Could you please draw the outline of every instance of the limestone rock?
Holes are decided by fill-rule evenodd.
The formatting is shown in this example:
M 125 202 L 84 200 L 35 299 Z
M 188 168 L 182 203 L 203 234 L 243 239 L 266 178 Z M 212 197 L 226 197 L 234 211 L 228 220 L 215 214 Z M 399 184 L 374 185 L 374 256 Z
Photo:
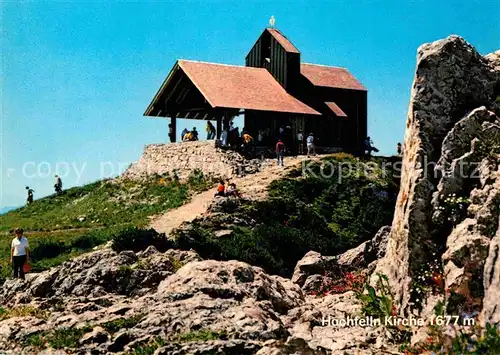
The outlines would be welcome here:
M 349 250 L 337 256 L 322 256 L 320 253 L 313 251 L 308 252 L 296 265 L 291 281 L 302 287 L 304 291 L 309 291 L 321 283 L 326 273 L 330 275 L 341 275 L 343 272 L 357 270 L 368 267 L 368 265 L 384 256 L 387 242 L 387 238 L 390 231 L 390 226 L 383 226 L 372 239 L 361 244 L 357 247 Z
M 500 323 L 500 303 L 499 299 L 500 291 L 500 218 L 498 219 L 499 227 L 495 236 L 491 241 L 489 249 L 489 253 L 484 268 L 484 276 L 483 280 L 485 294 L 483 302 L 483 307 L 480 319 L 484 323 L 496 324 Z
M 90 332 L 86 334 L 80 339 L 80 343 L 83 345 L 90 344 L 99 344 L 103 343 L 107 341 L 109 337 L 109 334 L 101 327 L 97 326 Z
M 495 100 L 495 90 L 500 80 L 500 73 L 495 71 L 488 60 L 484 58 L 469 44 L 463 39 L 457 36 L 451 36 L 446 39 L 423 45 L 418 50 L 416 72 L 412 89 L 407 122 L 407 130 L 405 135 L 403 165 L 400 188 L 391 232 L 389 236 L 386 256 L 378 263 L 376 272 L 387 275 L 395 293 L 397 303 L 403 306 L 402 311 L 406 310 L 410 297 L 410 287 L 412 276 L 417 274 L 422 264 L 426 263 L 433 247 L 436 247 L 435 231 L 428 213 L 432 210 L 431 199 L 439 181 L 435 177 L 432 162 L 437 162 L 441 154 L 443 141 L 452 127 L 471 111 L 481 106 L 488 105 Z
M 152 289 L 154 290 L 159 283 L 175 271 L 175 267 L 171 261 L 175 260 L 182 265 L 201 258 L 193 251 L 183 251 L 169 250 L 165 253 L 155 252 L 152 247 L 146 251 L 136 254 L 131 251 L 124 251 L 118 254 L 110 249 L 98 250 L 66 262 L 62 266 L 36 274 L 34 273 L 24 282 L 17 280 L 7 280 L 0 291 L 0 303 L 7 305 L 19 303 L 29 303 L 35 298 L 44 297 L 44 298 L 72 296 L 101 297 L 108 293 L 127 295 L 140 294 Z

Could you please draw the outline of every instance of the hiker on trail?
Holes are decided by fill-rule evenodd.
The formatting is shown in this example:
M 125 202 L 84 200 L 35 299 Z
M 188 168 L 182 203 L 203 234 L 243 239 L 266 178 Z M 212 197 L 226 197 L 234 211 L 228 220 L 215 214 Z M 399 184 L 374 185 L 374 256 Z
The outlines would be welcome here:
M 399 141 L 397 144 L 397 152 L 398 156 L 402 156 L 403 154 L 402 145 Z
M 173 142 L 174 136 L 173 128 L 172 124 L 170 124 L 168 125 L 169 129 L 169 133 L 168 134 L 170 142 Z
M 61 194 L 62 192 L 62 186 L 63 186 L 61 178 L 57 175 L 55 175 L 56 182 L 55 183 L 54 188 L 57 195 Z
M 279 166 L 284 166 L 284 161 L 283 163 L 284 155 L 286 150 L 286 146 L 285 145 L 281 139 L 279 139 L 276 145 L 277 162 Z
M 302 130 L 298 132 L 297 136 L 297 140 L 298 154 L 300 155 L 304 154 L 304 135 Z
M 26 186 L 27 194 L 28 192 L 27 203 L 28 205 L 33 203 L 33 196 L 34 190 L 30 189 L 29 186 Z
M 225 196 L 225 185 L 223 180 L 221 179 L 218 184 L 216 193 L 215 193 L 214 197 L 219 196 Z
M 307 155 L 308 157 L 311 155 L 316 155 L 315 150 L 314 142 L 314 138 L 313 133 L 309 133 L 309 134 L 306 140 L 307 146 Z
M 207 133 L 207 140 L 211 140 L 215 138 L 216 136 L 216 129 L 213 124 L 209 121 L 207 121 L 206 129 Z
M 14 232 L 15 236 L 11 243 L 11 256 L 10 260 L 13 268 L 13 277 L 25 280 L 24 265 L 29 263 L 29 244 L 27 238 L 23 234 L 23 229 L 16 228 Z
M 364 149 L 365 153 L 367 156 L 371 156 L 371 152 L 373 151 L 376 152 L 380 151 L 375 147 L 374 148 L 373 143 L 370 137 L 368 135 L 364 141 Z

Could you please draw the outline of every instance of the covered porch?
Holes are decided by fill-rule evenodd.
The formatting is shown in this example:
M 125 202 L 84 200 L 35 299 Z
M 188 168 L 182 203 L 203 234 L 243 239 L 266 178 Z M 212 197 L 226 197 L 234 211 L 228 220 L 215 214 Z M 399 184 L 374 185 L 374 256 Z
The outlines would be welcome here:
M 244 127 L 256 140 L 260 129 L 268 127 L 274 135 L 280 125 L 290 123 L 294 134 L 305 129 L 304 125 L 307 117 L 312 119 L 319 120 L 320 113 L 288 94 L 266 69 L 179 60 L 174 66 L 143 115 L 151 117 L 170 117 L 173 135 L 171 141 L 177 141 L 176 133 L 177 119 L 216 120 L 217 139 L 221 137 L 221 132 L 229 126 L 229 122 L 236 117 L 245 114 Z

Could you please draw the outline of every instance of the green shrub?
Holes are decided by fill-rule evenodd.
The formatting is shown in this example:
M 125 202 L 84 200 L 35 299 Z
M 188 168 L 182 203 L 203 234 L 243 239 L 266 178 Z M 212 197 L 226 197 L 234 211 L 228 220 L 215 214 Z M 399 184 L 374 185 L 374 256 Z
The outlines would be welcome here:
M 391 294 L 387 276 L 378 274 L 377 287 L 379 292 L 373 287 L 367 284 L 365 286 L 364 290 L 356 293 L 356 297 L 362 302 L 362 313 L 366 316 L 371 316 L 377 319 L 383 320 L 387 317 L 394 316 L 396 315 L 392 296 Z
M 85 327 L 83 328 L 63 328 L 55 329 L 46 339 L 48 343 L 51 347 L 55 349 L 70 348 L 78 348 L 80 338 L 86 333 L 92 329 L 89 327 Z
M 215 181 L 212 177 L 206 177 L 202 171 L 198 169 L 195 169 L 195 170 L 191 172 L 189 176 L 188 175 L 187 183 L 190 188 L 191 189 L 195 191 L 203 191 L 208 189 L 213 186 L 213 185 Z
M 141 343 L 135 345 L 133 351 L 127 353 L 127 355 L 153 355 L 156 350 L 166 344 L 165 340 L 159 337 L 155 337 L 155 338 L 148 340 L 150 341 L 140 342 Z
M 222 339 L 222 340 L 227 339 L 227 333 L 225 330 L 219 331 L 215 331 L 208 329 L 199 329 L 201 330 L 192 331 L 175 335 L 170 339 L 171 341 L 180 342 L 206 341 Z
M 83 335 L 91 330 L 90 326 L 86 326 L 82 328 L 60 328 L 40 333 L 32 334 L 27 337 L 24 342 L 26 345 L 33 346 L 40 349 L 46 348 L 48 346 L 55 349 L 72 348 L 77 348 L 79 345 L 79 340 Z
M 41 349 L 45 348 L 45 342 L 42 336 L 43 335 L 36 333 L 38 334 L 32 334 L 27 337 L 25 341 L 25 344 L 36 348 Z
M 30 256 L 31 260 L 34 262 L 41 260 L 45 258 L 48 259 L 56 257 L 64 253 L 68 252 L 69 246 L 65 244 L 63 240 L 56 240 L 46 237 L 37 240 L 36 246 L 32 248 Z
M 5 319 L 17 317 L 25 317 L 29 316 L 38 318 L 43 319 L 47 319 L 49 315 L 49 312 L 30 306 L 20 306 L 12 308 L 6 308 L 0 307 L 0 321 Z
M 112 249 L 118 252 L 126 250 L 131 250 L 137 252 L 145 249 L 151 245 L 162 252 L 172 248 L 173 244 L 164 234 L 160 234 L 153 229 L 143 229 L 135 227 L 131 227 L 123 230 L 116 234 L 113 238 L 113 242 Z
M 136 325 L 144 318 L 144 314 L 139 314 L 128 318 L 121 318 L 111 321 L 102 324 L 102 327 L 112 333 L 116 332 L 121 329 L 127 329 L 132 328 Z

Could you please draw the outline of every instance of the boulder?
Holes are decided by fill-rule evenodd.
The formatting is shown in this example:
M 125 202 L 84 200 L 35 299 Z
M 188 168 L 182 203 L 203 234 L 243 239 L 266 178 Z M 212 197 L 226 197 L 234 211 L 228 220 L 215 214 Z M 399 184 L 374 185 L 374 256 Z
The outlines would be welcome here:
M 383 226 L 372 239 L 361 244 L 357 247 L 349 250 L 337 256 L 323 256 L 319 253 L 314 251 L 310 251 L 297 263 L 292 276 L 291 281 L 301 286 L 304 291 L 309 291 L 315 289 L 322 283 L 325 276 L 331 277 L 340 276 L 345 272 L 364 269 L 368 267 L 368 265 L 384 256 L 387 243 L 387 239 L 390 231 L 390 226 Z

